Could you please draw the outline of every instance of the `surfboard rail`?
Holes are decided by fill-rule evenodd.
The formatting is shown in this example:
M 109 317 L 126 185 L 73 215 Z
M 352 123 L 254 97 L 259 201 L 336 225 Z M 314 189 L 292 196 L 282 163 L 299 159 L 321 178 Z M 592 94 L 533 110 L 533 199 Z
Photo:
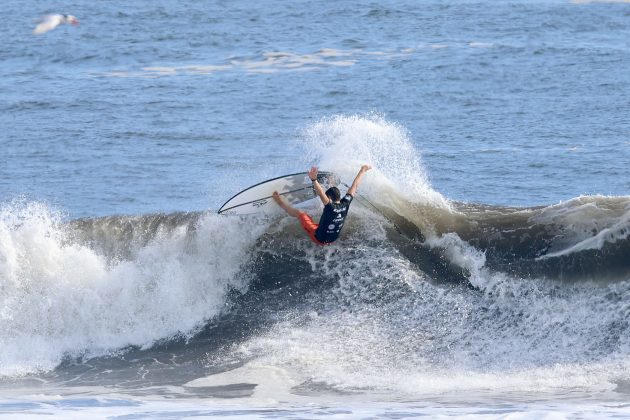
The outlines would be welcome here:
M 255 213 L 265 208 L 269 208 L 268 204 L 273 201 L 271 196 L 275 190 L 291 204 L 295 205 L 311 199 L 316 196 L 307 172 L 299 172 L 269 179 L 253 185 L 237 193 L 224 203 L 218 211 L 218 214 L 248 214 Z M 333 172 L 320 171 L 318 174 L 318 181 L 326 188 L 330 186 L 335 186 L 340 184 L 339 179 Z

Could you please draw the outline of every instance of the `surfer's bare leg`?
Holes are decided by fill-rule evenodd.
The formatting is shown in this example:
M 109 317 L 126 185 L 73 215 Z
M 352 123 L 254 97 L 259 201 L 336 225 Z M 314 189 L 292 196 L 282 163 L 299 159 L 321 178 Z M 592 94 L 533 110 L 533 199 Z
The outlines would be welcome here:
M 291 216 L 297 218 L 299 215 L 300 211 L 294 208 L 288 204 L 284 202 L 284 201 L 278 193 L 278 191 L 274 192 L 272 196 L 274 200 L 283 210 Z

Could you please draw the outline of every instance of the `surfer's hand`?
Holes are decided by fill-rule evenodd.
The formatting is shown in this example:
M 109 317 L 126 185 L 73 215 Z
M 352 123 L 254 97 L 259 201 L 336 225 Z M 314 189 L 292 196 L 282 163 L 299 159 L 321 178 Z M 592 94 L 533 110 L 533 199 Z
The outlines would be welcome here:
M 276 203 L 280 204 L 281 203 L 281 199 L 279 193 L 276 191 L 274 191 L 272 195 L 272 197 Z
M 369 166 L 371 165 L 365 164 L 361 166 L 361 170 L 362 172 L 366 172 L 370 170 L 373 167 Z
M 317 180 L 318 170 L 319 169 L 315 166 L 312 166 L 308 173 L 309 178 L 314 181 Z

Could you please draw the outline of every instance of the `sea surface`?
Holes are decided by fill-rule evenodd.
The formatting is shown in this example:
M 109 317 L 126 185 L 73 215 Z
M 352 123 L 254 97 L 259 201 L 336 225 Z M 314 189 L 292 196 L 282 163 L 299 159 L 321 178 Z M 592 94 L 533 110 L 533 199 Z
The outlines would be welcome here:
M 385 1 L 67 1 L 4 0 L 0 35 L 0 417 L 130 419 L 204 417 L 253 418 L 630 418 L 630 3 L 626 1 L 399 0 Z M 350 183 L 363 163 L 370 164 L 339 241 L 328 248 L 313 245 L 295 221 L 278 210 L 242 217 L 215 214 L 233 194 L 263 180 L 317 166 Z M 32 35 L 38 17 L 50 13 L 75 14 L 80 26 L 62 25 L 47 34 Z M 317 217 L 322 206 L 313 199 L 303 209 Z

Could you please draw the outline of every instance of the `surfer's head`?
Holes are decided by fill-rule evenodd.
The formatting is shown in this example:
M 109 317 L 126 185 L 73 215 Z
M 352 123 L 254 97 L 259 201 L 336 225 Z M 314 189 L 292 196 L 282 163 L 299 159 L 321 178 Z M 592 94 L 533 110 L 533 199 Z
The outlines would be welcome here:
M 338 202 L 341 198 L 341 194 L 339 189 L 338 188 L 333 186 L 328 189 L 325 193 L 325 194 L 328 198 L 334 202 Z

